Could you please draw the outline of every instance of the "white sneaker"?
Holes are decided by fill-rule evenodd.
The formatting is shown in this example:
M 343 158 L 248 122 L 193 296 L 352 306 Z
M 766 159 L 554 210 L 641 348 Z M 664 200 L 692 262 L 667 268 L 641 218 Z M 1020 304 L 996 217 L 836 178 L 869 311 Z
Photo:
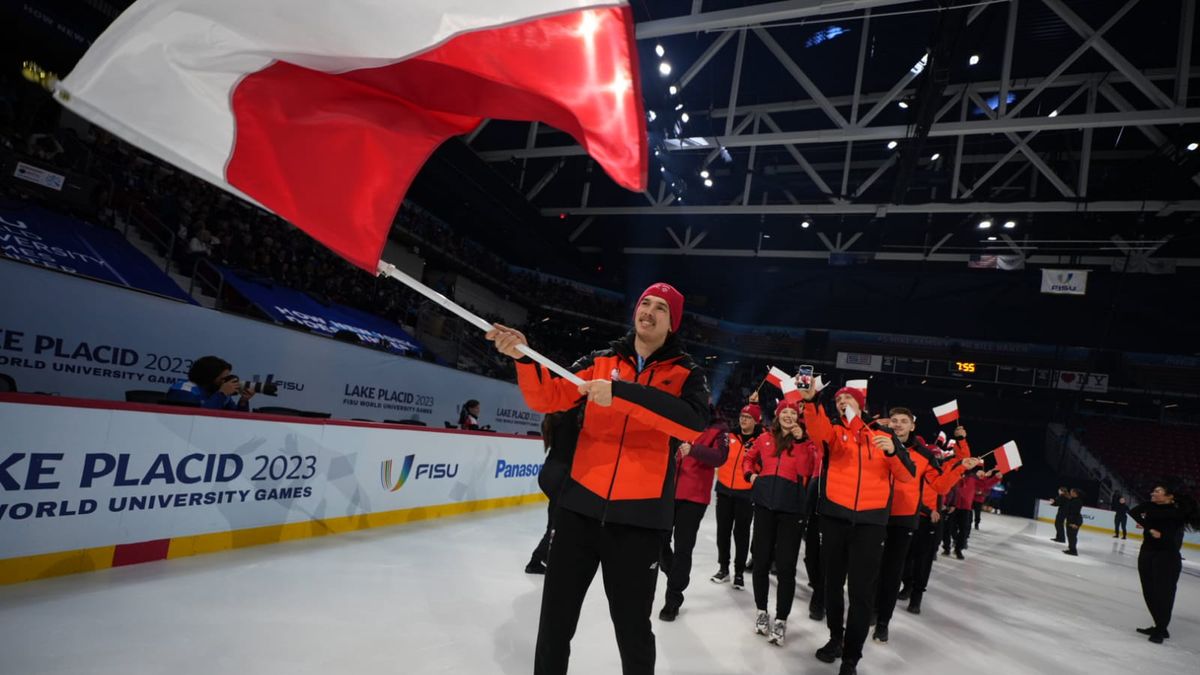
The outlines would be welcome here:
M 757 614 L 755 625 L 755 632 L 760 635 L 768 635 L 770 622 L 768 612 L 759 610 Z
M 768 638 L 769 643 L 779 646 L 783 646 L 786 632 L 786 621 L 775 619 Z

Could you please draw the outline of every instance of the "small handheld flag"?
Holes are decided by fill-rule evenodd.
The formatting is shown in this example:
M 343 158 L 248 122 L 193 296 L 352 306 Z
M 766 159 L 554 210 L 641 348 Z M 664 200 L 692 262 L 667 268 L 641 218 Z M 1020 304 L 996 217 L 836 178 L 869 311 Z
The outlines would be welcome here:
M 993 451 L 996 456 L 997 467 L 1003 475 L 1022 466 L 1022 460 L 1017 445 L 1015 441 L 1010 441 Z
M 933 407 L 933 412 L 938 421 L 939 425 L 946 425 L 959 419 L 957 400 L 953 400 L 945 404 Z

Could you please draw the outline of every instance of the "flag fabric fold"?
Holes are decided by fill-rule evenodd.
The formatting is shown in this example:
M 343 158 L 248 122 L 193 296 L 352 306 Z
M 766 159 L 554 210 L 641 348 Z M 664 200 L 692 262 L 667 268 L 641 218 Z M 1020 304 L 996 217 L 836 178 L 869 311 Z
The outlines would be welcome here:
M 996 465 L 1003 475 L 1022 466 L 1022 459 L 1015 441 L 1010 441 L 994 451 L 996 458 Z
M 933 412 L 940 426 L 941 425 L 946 425 L 959 419 L 957 400 L 953 400 L 949 402 L 933 408 Z
M 766 379 L 770 383 L 782 391 L 785 400 L 791 403 L 797 403 L 801 401 L 802 397 L 794 379 L 785 372 L 777 368 L 772 366 L 769 371 Z
M 300 0 L 139 0 L 118 17 L 59 86 L 58 97 L 66 107 L 136 146 L 278 214 L 356 265 L 374 272 L 400 201 L 425 160 L 445 139 L 471 131 L 486 118 L 544 122 L 573 136 L 619 185 L 635 191 L 645 190 L 648 152 L 630 9 L 627 4 L 592 0 L 410 0 L 400 3 L 371 0 Z

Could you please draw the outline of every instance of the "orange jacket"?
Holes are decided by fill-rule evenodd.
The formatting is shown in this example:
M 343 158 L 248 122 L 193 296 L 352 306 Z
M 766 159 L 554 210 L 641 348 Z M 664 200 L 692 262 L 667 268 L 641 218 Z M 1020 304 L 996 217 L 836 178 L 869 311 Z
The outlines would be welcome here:
M 922 491 L 922 506 L 924 512 L 931 512 L 939 508 L 938 498 L 948 493 L 959 481 L 966 470 L 962 465 L 961 460 L 972 455 L 965 439 L 960 439 L 956 446 L 954 458 L 946 460 L 939 471 L 927 472 L 924 478 L 928 488 Z
M 704 375 L 685 352 L 674 333 L 638 372 L 632 334 L 579 360 L 570 370 L 584 380 L 612 380 L 612 406 L 586 405 L 570 475 L 560 497 L 560 506 L 596 519 L 664 530 L 672 528 L 674 511 L 675 462 L 671 461 L 681 439 L 692 441 L 707 427 L 709 390 Z M 555 375 L 528 359 L 517 361 L 518 384 L 530 409 L 545 413 L 571 409 L 582 401 L 576 385 Z
M 890 515 L 889 524 L 916 529 L 918 523 L 919 507 L 923 500 L 926 487 L 926 476 L 931 473 L 935 475 L 940 473 L 933 455 L 933 450 L 929 449 L 921 437 L 911 434 L 905 445 L 906 449 L 915 469 L 915 480 L 895 483 Z
M 757 435 L 750 435 L 745 442 L 740 433 L 729 433 L 729 452 L 726 462 L 718 469 L 717 480 L 718 484 L 717 488 L 718 492 L 748 499 L 752 485 L 745 478 L 742 468 L 742 461 L 747 451 L 754 441 Z
M 915 471 L 906 453 L 885 454 L 874 442 L 875 437 L 894 439 L 892 434 L 865 425 L 860 414 L 847 424 L 840 419 L 832 423 L 821 408 L 810 402 L 805 404 L 804 418 L 809 435 L 816 442 L 826 448 L 827 463 L 822 482 L 822 498 L 817 510 L 821 516 L 837 518 L 863 524 L 887 524 L 890 513 L 894 481 L 914 481 Z

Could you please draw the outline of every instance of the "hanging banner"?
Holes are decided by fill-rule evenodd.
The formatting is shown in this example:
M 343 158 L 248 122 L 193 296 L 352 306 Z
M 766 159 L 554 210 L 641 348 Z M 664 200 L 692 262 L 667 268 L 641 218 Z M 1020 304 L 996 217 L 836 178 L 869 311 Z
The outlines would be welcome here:
M 1085 295 L 1087 286 L 1088 270 L 1042 269 L 1041 293 L 1050 294 Z

